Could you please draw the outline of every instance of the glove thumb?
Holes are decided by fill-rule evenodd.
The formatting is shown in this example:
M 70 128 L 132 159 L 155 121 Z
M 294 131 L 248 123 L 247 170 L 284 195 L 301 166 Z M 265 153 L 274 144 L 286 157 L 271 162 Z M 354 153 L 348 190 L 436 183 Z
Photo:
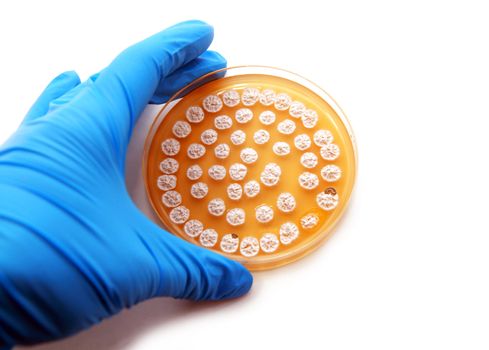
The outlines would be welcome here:
M 169 296 L 180 299 L 201 300 L 220 300 L 239 297 L 248 292 L 251 287 L 253 279 L 249 271 L 241 264 L 211 251 L 192 244 L 167 232 L 146 219 L 142 229 L 138 234 L 149 255 L 155 271 L 155 278 L 150 279 L 148 284 L 150 297 L 155 296 Z

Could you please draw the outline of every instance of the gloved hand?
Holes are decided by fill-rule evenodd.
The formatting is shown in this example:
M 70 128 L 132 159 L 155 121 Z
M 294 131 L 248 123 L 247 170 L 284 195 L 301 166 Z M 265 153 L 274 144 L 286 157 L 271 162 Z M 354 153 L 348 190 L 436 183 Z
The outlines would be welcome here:
M 188 243 L 163 230 L 148 220 L 134 205 L 125 188 L 124 165 L 127 146 L 136 120 L 148 102 L 164 102 L 174 92 L 201 75 L 225 66 L 226 62 L 219 54 L 207 50 L 213 38 L 213 29 L 203 22 L 189 21 L 173 26 L 125 50 L 103 71 L 81 84 L 76 72 L 63 73 L 51 82 L 28 113 L 18 130 L 0 149 L 0 348 L 61 338 L 86 328 L 137 303 L 152 297 L 166 296 L 196 300 L 217 300 L 237 297 L 247 292 L 252 284 L 252 276 L 243 266 L 224 257 Z

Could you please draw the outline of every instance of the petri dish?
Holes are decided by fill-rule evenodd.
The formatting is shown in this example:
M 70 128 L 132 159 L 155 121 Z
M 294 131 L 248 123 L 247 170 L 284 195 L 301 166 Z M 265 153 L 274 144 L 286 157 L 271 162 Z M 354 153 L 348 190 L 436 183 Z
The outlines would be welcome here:
M 357 154 L 354 136 L 349 122 L 340 108 L 326 92 L 310 81 L 294 73 L 273 67 L 243 66 L 219 70 L 201 77 L 179 91 L 164 105 L 155 119 L 146 139 L 143 163 L 143 174 L 148 198 L 163 227 L 172 233 L 192 243 L 239 261 L 251 270 L 262 270 L 278 267 L 297 260 L 317 248 L 330 234 L 347 207 L 354 186 L 357 169 Z

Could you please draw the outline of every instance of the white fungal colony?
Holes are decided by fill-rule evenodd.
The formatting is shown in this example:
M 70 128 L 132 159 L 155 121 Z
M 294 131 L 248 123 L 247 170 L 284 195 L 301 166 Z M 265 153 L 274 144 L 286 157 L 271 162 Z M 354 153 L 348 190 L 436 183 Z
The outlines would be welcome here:
M 231 233 L 223 236 L 220 243 L 220 247 L 223 252 L 228 253 L 233 253 L 237 251 L 239 244 L 239 236 L 233 233 Z
M 248 164 L 255 163 L 258 158 L 258 153 L 252 148 L 248 147 L 241 150 L 240 155 L 241 160 L 245 163 Z
M 208 204 L 208 209 L 209 213 L 215 216 L 220 216 L 224 213 L 226 208 L 225 203 L 222 199 L 218 198 L 217 198 L 210 200 Z
M 214 153 L 216 157 L 220 159 L 224 159 L 228 157 L 230 153 L 230 148 L 228 144 L 223 143 L 218 145 L 217 145 L 214 150 Z
M 303 103 L 298 101 L 295 101 L 291 103 L 289 109 L 289 113 L 292 117 L 296 118 L 300 118 L 303 116 L 306 109 L 304 104 Z
M 233 226 L 238 226 L 244 224 L 245 220 L 245 212 L 243 209 L 239 208 L 234 208 L 229 210 L 226 214 L 226 219 L 229 224 Z
M 204 118 L 204 112 L 202 108 L 198 106 L 192 106 L 188 108 L 186 112 L 186 117 L 189 122 L 193 123 L 197 123 L 201 122 Z
M 237 181 L 243 180 L 245 177 L 247 173 L 247 168 L 244 164 L 238 163 L 233 163 L 229 168 L 229 174 L 232 180 Z
M 264 144 L 268 142 L 270 138 L 270 136 L 269 132 L 263 129 L 258 129 L 254 134 L 253 138 L 255 143 L 260 145 Z
M 296 201 L 294 197 L 291 193 L 285 192 L 283 193 L 282 193 L 278 196 L 276 204 L 278 209 L 283 212 L 286 213 L 292 212 L 295 209 L 296 205 Z
M 280 242 L 285 245 L 287 245 L 293 242 L 297 238 L 299 234 L 299 230 L 297 226 L 294 223 L 290 222 L 286 222 L 280 226 L 279 232 L 280 236 Z
M 211 145 L 215 143 L 217 141 L 218 135 L 217 131 L 216 131 L 213 129 L 207 129 L 201 133 L 201 137 L 200 138 L 203 144 L 204 143 L 206 145 Z
M 324 180 L 328 182 L 333 182 L 338 181 L 341 177 L 342 173 L 341 169 L 338 166 L 330 164 L 332 165 L 327 165 L 322 168 L 321 171 L 321 175 Z
M 294 144 L 296 148 L 302 151 L 306 150 L 307 149 L 311 146 L 311 141 L 310 137 L 306 134 L 299 134 L 301 135 L 297 135 L 294 139 Z
M 281 94 L 276 95 L 274 105 L 276 109 L 281 111 L 286 110 L 288 109 L 291 103 L 291 97 L 284 93 L 279 93 Z
M 171 190 L 167 192 L 165 192 L 162 196 L 162 201 L 165 206 L 169 208 L 171 208 L 179 206 L 182 202 L 182 197 L 180 193 L 176 191 L 172 190 Z
M 225 178 L 226 174 L 226 169 L 224 166 L 220 165 L 211 165 L 213 166 L 209 167 L 208 172 L 209 175 L 212 179 L 217 181 L 222 180 Z
M 222 101 L 221 100 L 218 96 L 214 95 L 208 95 L 203 101 L 203 108 L 208 112 L 214 113 L 217 112 L 222 109 L 223 105 Z
M 317 166 L 318 162 L 318 158 L 314 153 L 310 152 L 307 152 L 303 153 L 300 159 L 301 164 L 305 167 L 308 168 L 313 168 Z
M 310 129 L 315 127 L 318 121 L 318 116 L 317 112 L 311 109 L 306 109 L 301 118 L 304 127 Z
M 189 209 L 184 206 L 179 206 L 171 210 L 169 215 L 172 222 L 176 224 L 182 224 L 186 222 L 188 220 L 190 212 Z
M 319 222 L 319 216 L 315 214 L 307 214 L 303 216 L 300 221 L 301 222 L 301 226 L 305 229 L 310 229 L 316 226 Z
M 180 150 L 180 145 L 179 141 L 173 138 L 170 138 L 163 141 L 161 147 L 162 145 L 162 149 L 163 153 L 169 156 L 175 156 Z
M 197 199 L 201 199 L 205 197 L 208 193 L 208 185 L 202 182 L 197 182 L 191 186 L 190 192 L 193 197 Z
M 235 145 L 240 145 L 244 143 L 246 139 L 246 134 L 241 130 L 237 130 L 233 132 L 230 137 L 231 142 Z
M 288 135 L 292 134 L 295 130 L 296 129 L 296 125 L 295 122 L 289 119 L 286 119 L 278 124 L 277 126 L 277 130 L 282 134 Z
M 268 253 L 272 253 L 276 251 L 279 245 L 279 241 L 276 235 L 272 233 L 265 233 L 260 239 L 260 247 L 263 252 Z
M 199 165 L 195 164 L 196 165 L 191 165 L 187 170 L 187 176 L 189 180 L 196 180 L 200 178 L 202 176 L 203 172 L 202 168 Z
M 262 92 L 259 99 L 260 103 L 265 106 L 269 106 L 273 104 L 275 101 L 275 97 L 276 95 L 274 91 L 270 89 L 266 89 L 262 91 Z
M 217 129 L 221 130 L 230 129 L 233 123 L 232 119 L 228 116 L 226 115 L 221 115 L 214 118 L 214 125 Z
M 177 181 L 177 177 L 174 175 L 166 175 L 166 174 L 158 177 L 157 181 L 157 185 L 160 190 L 166 191 L 174 189 L 176 186 Z
M 247 88 L 243 90 L 241 100 L 244 106 L 251 106 L 255 104 L 258 100 L 260 97 L 260 92 L 258 89 L 254 88 Z
M 250 109 L 246 108 L 240 108 L 242 109 L 238 109 L 235 114 L 235 118 L 238 123 L 243 124 L 248 123 L 253 117 L 253 113 Z
M 280 141 L 275 143 L 274 144 L 272 148 L 272 149 L 275 154 L 281 156 L 287 155 L 290 153 L 291 149 L 288 143 Z
M 247 257 L 251 257 L 257 255 L 259 251 L 259 243 L 257 239 L 253 237 L 244 237 L 240 244 L 240 251 L 243 256 Z
M 193 238 L 196 237 L 202 233 L 204 226 L 202 222 L 198 220 L 194 219 L 187 221 L 184 226 L 184 232 L 189 236 Z
M 237 200 L 241 199 L 243 191 L 242 187 L 240 184 L 236 183 L 231 183 L 233 184 L 228 185 L 227 190 L 228 197 L 232 200 Z
M 266 205 L 261 205 L 255 208 L 255 216 L 257 220 L 261 223 L 266 223 L 270 222 L 273 218 L 274 214 L 273 210 L 270 206 Z
M 173 158 L 165 158 L 160 164 L 160 169 L 163 173 L 167 174 L 171 174 L 175 173 L 178 169 L 179 168 L 179 164 L 178 161 Z
M 197 159 L 202 157 L 206 152 L 206 150 L 204 146 L 200 144 L 196 143 L 193 143 L 189 145 L 187 149 L 187 156 L 192 159 Z
M 276 176 L 280 176 L 282 172 L 281 173 L 281 169 L 279 165 L 275 163 L 268 163 L 265 167 L 264 171 L 268 172 L 273 175 Z
M 327 130 L 322 129 L 315 132 L 313 138 L 314 142 L 317 146 L 321 147 L 333 142 L 334 139 L 332 133 L 328 130 Z
M 199 240 L 202 246 L 207 247 L 212 247 L 217 243 L 218 237 L 218 233 L 213 229 L 210 228 L 205 230 L 200 234 Z
M 223 93 L 222 98 L 223 101 L 226 106 L 230 107 L 234 107 L 239 104 L 240 100 L 240 96 L 238 92 L 236 90 L 232 89 L 233 90 L 228 90 Z
M 191 132 L 192 129 L 190 124 L 188 122 L 184 121 L 177 121 L 173 126 L 172 131 L 175 136 L 179 138 L 184 138 L 188 136 Z
M 299 175 L 299 183 L 302 188 L 309 190 L 316 188 L 319 184 L 319 179 L 317 175 L 313 173 L 309 172 L 304 172 Z
M 338 145 L 332 143 L 325 146 L 321 147 L 320 152 L 322 158 L 329 161 L 332 161 L 338 158 L 340 154 L 340 149 Z
M 247 197 L 253 198 L 254 197 L 259 194 L 260 190 L 260 185 L 257 181 L 253 180 L 251 180 L 244 185 L 244 191 Z
M 338 204 L 339 199 L 338 195 L 334 189 L 328 189 L 323 192 L 319 193 L 316 197 L 316 201 L 320 208 L 326 211 L 329 211 L 335 209 Z
M 274 123 L 276 119 L 276 116 L 274 112 L 270 111 L 263 111 L 259 116 L 259 120 L 262 124 L 266 125 L 270 125 Z
M 265 167 L 263 171 L 261 172 L 260 179 L 262 183 L 266 186 L 272 186 L 276 185 L 279 181 L 281 173 L 281 169 L 280 166 L 275 163 L 268 163 Z

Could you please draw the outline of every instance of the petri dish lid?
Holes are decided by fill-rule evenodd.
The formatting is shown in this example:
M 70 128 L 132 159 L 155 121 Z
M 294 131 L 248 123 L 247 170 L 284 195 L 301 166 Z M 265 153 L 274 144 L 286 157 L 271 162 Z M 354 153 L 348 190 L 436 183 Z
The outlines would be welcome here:
M 179 91 L 164 105 L 153 123 L 146 139 L 143 163 L 144 180 L 148 198 L 163 227 L 172 233 L 192 243 L 241 262 L 251 270 L 261 270 L 278 267 L 297 260 L 317 248 L 330 234 L 347 207 L 354 186 L 357 169 L 357 150 L 351 126 L 343 111 L 326 92 L 310 81 L 294 73 L 277 68 L 260 66 L 241 66 L 219 70 L 201 77 Z

